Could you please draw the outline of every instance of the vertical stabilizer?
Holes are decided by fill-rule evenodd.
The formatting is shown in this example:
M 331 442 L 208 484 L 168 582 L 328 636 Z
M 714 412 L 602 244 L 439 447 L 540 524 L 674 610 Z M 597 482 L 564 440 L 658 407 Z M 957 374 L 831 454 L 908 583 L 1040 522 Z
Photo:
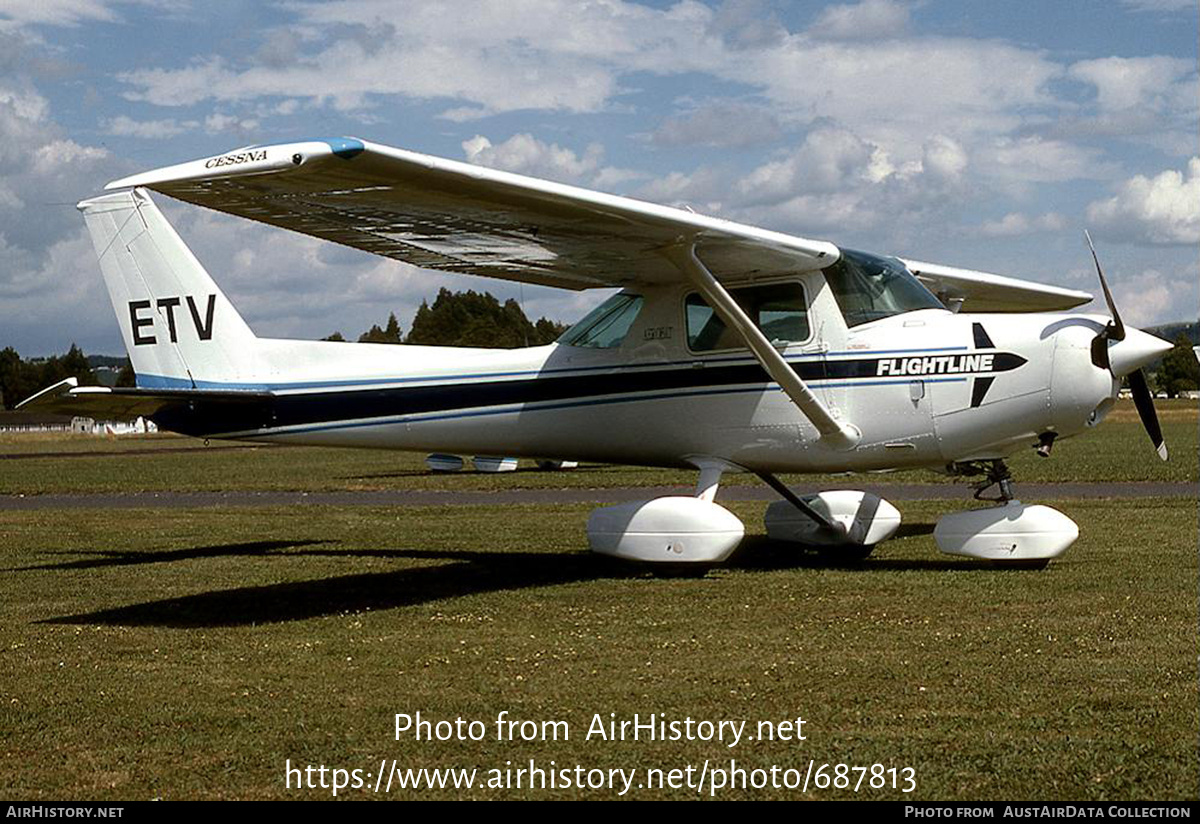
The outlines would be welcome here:
M 197 387 L 255 383 L 257 352 L 255 335 L 144 191 L 136 189 L 85 200 L 77 206 L 82 212 L 96 250 L 107 287 L 139 385 L 153 387 Z

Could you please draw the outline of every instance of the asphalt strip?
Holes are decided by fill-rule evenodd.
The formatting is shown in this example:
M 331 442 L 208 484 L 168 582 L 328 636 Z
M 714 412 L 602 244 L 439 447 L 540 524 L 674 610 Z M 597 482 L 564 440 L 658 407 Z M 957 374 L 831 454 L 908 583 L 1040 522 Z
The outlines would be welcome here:
M 308 492 L 147 492 L 0 496 L 0 510 L 185 508 L 238 506 L 243 507 L 307 505 L 330 506 L 492 506 L 532 504 L 617 503 L 673 495 L 693 496 L 695 488 L 688 486 L 585 489 L 520 489 L 489 491 L 360 491 Z M 1016 498 L 1030 501 L 1077 499 L 1196 498 L 1200 493 L 1200 483 L 1105 483 L 1015 484 Z M 972 490 L 961 484 L 848 484 L 838 487 L 799 484 L 791 488 L 799 495 L 835 488 L 863 489 L 893 501 L 951 499 L 970 499 Z M 770 501 L 779 497 L 766 487 L 722 486 L 717 501 Z

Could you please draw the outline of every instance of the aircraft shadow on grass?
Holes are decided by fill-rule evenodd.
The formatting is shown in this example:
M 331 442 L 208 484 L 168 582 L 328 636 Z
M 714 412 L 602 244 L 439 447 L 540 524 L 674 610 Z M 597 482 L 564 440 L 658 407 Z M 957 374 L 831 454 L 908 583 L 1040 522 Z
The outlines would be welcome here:
M 447 561 L 436 565 L 214 591 L 50 619 L 41 623 L 171 627 L 178 628 L 227 627 L 300 620 L 352 612 L 398 608 L 475 594 L 642 575 L 643 571 L 583 553 L 557 554 L 522 552 L 383 550 L 303 550 L 280 557 L 317 556 Z
M 449 562 L 428 566 L 213 591 L 48 619 L 38 623 L 191 628 L 231 627 L 300 620 L 353 612 L 392 609 L 471 595 L 591 581 L 639 578 L 654 574 L 645 567 L 584 552 L 558 554 L 538 552 L 301 549 L 274 557 L 319 557 L 393 559 Z M 991 568 L 987 563 L 964 560 L 871 559 L 853 564 L 840 563 L 761 536 L 751 536 L 724 568 L 751 572 L 832 568 L 868 573 L 876 571 L 956 571 Z M 26 570 L 73 569 L 222 557 L 266 556 L 275 551 L 332 542 L 313 540 L 297 542 L 266 541 L 154 553 L 103 553 L 103 558 L 26 568 Z M 904 528 L 900 536 L 929 534 L 933 527 L 920 524 Z M 705 575 L 706 570 L 700 567 L 689 570 L 672 570 L 673 574 Z
M 230 557 L 245 557 L 264 556 L 274 551 L 297 547 L 332 543 L 331 540 L 278 541 L 259 541 L 162 551 L 94 550 L 63 550 L 45 553 L 52 555 L 87 555 L 94 556 L 71 561 L 10 568 L 2 571 L 12 572 L 40 570 L 71 570 L 164 563 L 188 560 Z

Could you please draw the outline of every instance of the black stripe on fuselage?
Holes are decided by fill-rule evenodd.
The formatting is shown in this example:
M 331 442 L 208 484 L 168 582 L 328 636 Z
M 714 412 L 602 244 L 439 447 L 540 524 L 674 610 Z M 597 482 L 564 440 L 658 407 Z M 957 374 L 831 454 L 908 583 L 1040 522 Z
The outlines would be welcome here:
M 651 370 L 616 367 L 611 371 L 591 374 L 367 389 L 346 389 L 274 395 L 260 404 L 232 406 L 198 396 L 157 413 L 154 421 L 161 427 L 186 434 L 203 435 L 325 423 L 546 402 L 577 400 L 605 396 L 770 383 L 770 378 L 758 363 Z M 880 358 L 848 360 L 810 360 L 790 363 L 800 377 L 807 381 L 878 379 Z M 990 372 L 1007 371 L 1026 363 L 1023 357 L 1006 353 L 997 353 Z

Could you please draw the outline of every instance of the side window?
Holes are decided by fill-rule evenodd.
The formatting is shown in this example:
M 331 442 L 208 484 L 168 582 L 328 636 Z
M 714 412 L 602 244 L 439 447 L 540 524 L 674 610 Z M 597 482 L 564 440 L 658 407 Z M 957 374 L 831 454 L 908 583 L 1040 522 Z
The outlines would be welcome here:
M 802 285 L 796 282 L 746 287 L 729 290 L 732 297 L 773 344 L 805 342 L 810 336 L 805 295 Z M 692 351 L 701 352 L 744 347 L 741 337 L 734 331 L 728 328 L 700 294 L 692 293 L 685 299 L 688 345 Z
M 620 346 L 641 309 L 644 299 L 639 295 L 621 293 L 611 297 L 566 331 L 557 341 L 562 344 L 579 347 L 606 349 Z

